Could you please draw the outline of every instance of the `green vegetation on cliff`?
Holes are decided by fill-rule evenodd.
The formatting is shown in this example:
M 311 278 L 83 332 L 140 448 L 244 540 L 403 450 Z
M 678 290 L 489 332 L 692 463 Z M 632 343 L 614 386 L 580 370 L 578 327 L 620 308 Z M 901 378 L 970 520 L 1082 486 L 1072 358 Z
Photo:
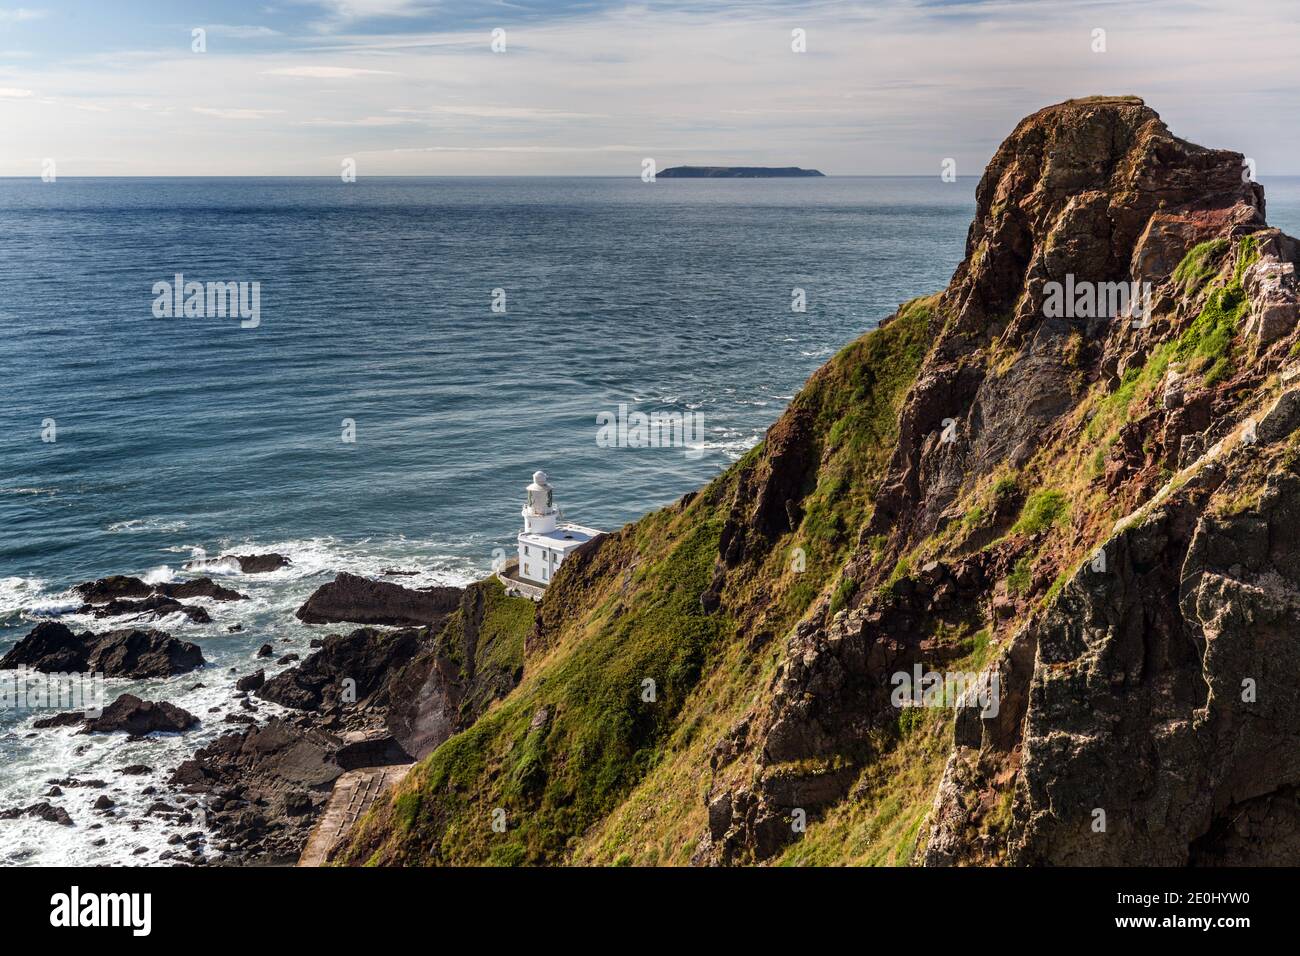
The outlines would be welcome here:
M 898 408 L 926 352 L 932 298 L 905 304 L 893 321 L 853 342 L 813 376 L 787 412 L 810 422 L 813 470 L 800 494 L 804 505 L 799 522 L 723 577 L 721 606 L 709 614 L 700 598 L 715 582 L 723 527 L 750 503 L 738 490 L 765 467 L 765 442 L 696 495 L 649 515 L 598 542 L 589 558 L 565 563 L 542 605 L 520 685 L 466 731 L 451 738 L 411 772 L 390 801 L 368 816 L 341 857 L 347 862 L 389 864 L 687 863 L 701 832 L 707 753 L 761 691 L 777 660 L 778 639 L 833 584 L 870 512 L 876 482 L 896 439 Z

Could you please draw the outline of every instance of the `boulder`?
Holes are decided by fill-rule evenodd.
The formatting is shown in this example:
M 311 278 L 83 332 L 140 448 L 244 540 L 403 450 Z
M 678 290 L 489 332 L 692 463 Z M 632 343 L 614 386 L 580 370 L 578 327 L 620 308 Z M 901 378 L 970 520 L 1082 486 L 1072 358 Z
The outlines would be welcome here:
M 75 823 L 64 808 L 54 806 L 47 802 L 41 802 L 25 808 L 13 808 L 0 811 L 0 820 L 15 819 L 21 816 L 28 816 L 71 827 Z
M 125 575 L 115 575 L 73 586 L 72 591 L 88 604 L 100 604 L 114 599 L 145 598 L 155 590 L 139 578 Z
M 218 584 L 208 577 L 201 577 L 188 581 L 156 586 L 156 593 L 176 599 L 206 598 L 219 601 L 232 601 L 247 600 L 247 596 L 237 591 Z
M 236 689 L 241 692 L 256 691 L 264 685 L 265 681 L 265 673 L 264 669 L 260 669 L 255 672 L 240 678 L 236 682 Z
M 198 717 L 171 703 L 147 701 L 130 694 L 124 694 L 107 707 L 99 717 L 86 719 L 84 733 L 94 733 L 124 731 L 133 735 L 142 735 L 154 732 L 183 732 L 198 723 Z
M 171 676 L 201 667 L 205 662 L 199 647 L 192 643 L 179 640 L 164 632 L 156 630 L 123 629 L 91 637 L 92 646 L 87 658 L 87 669 L 112 677 L 146 678 Z
M 205 663 L 198 646 L 157 630 L 125 629 L 98 634 L 86 633 L 77 636 L 63 623 L 48 621 L 39 624 L 0 660 L 0 669 L 24 667 L 47 673 L 98 672 L 107 677 L 141 678 L 170 676 L 197 668 Z

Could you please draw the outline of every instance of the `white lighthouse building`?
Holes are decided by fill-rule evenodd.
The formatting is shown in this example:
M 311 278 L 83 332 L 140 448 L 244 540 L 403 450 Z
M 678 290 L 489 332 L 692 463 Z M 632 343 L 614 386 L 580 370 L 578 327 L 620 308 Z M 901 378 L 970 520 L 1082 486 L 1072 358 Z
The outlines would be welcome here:
M 598 530 L 558 521 L 562 516 L 554 503 L 553 489 L 545 472 L 537 470 L 526 490 L 526 501 L 522 510 L 523 529 L 518 535 L 518 576 L 521 581 L 543 587 L 548 586 L 556 571 L 568 555 L 581 545 L 602 533 Z

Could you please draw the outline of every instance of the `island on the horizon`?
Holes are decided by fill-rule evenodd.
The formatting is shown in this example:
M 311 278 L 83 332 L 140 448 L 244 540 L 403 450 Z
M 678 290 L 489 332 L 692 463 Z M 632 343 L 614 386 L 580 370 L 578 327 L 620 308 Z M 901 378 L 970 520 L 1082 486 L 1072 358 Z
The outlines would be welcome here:
M 711 166 L 677 166 L 663 170 L 656 175 L 660 178 L 773 178 L 796 177 L 825 177 L 819 170 L 794 167 Z

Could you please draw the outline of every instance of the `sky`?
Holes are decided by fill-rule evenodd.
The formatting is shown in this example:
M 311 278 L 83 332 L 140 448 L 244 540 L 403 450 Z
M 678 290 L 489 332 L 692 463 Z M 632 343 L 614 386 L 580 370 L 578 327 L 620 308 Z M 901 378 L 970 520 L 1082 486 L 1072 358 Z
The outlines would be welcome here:
M 977 175 L 1019 118 L 1050 103 L 1091 94 L 1137 94 L 1158 111 L 1176 134 L 1204 145 L 1236 149 L 1255 160 L 1258 177 L 1300 174 L 1300 9 L 1295 0 L 902 0 L 770 3 L 759 0 L 669 0 L 631 4 L 584 0 L 220 0 L 25 0 L 21 7 L 0 0 L 0 176 L 37 176 L 51 159 L 60 175 L 337 175 L 349 159 L 359 175 L 640 175 L 645 158 L 657 165 L 801 165 L 833 175 L 935 175 L 950 157 L 959 175 Z

